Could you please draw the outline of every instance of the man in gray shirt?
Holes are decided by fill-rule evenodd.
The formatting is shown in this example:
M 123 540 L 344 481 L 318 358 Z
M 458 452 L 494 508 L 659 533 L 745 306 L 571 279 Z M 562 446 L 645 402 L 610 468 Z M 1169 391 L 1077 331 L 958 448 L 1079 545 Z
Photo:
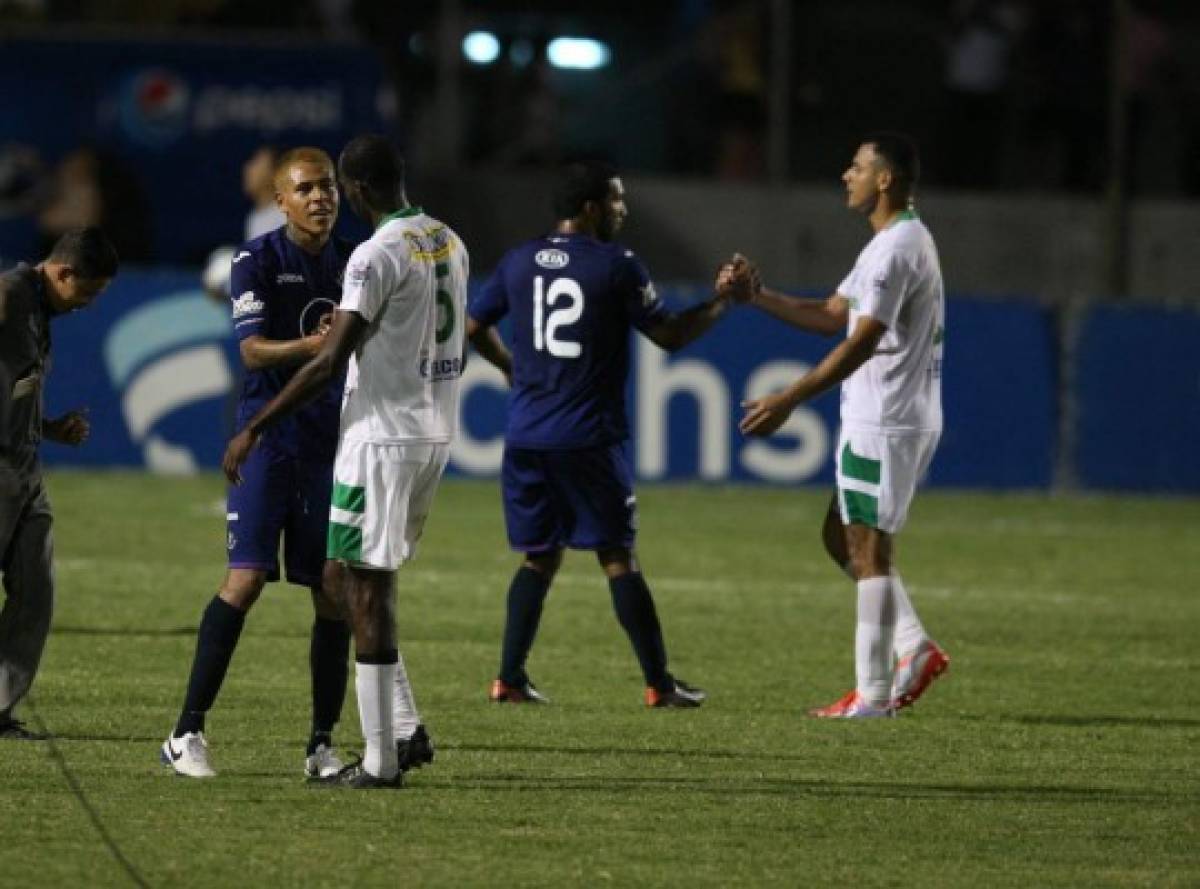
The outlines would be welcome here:
M 16 704 L 26 695 L 34 679 L 49 630 L 53 607 L 51 513 L 42 478 L 37 446 L 43 438 L 77 447 L 88 437 L 89 424 L 83 411 L 75 410 L 53 420 L 43 417 L 42 398 L 44 380 L 50 365 L 50 319 L 88 306 L 117 274 L 118 258 L 112 245 L 99 229 L 91 227 L 66 231 L 55 244 L 47 258 L 36 266 L 20 265 L 0 276 L 0 571 L 6 596 L 0 615 L 0 739 L 37 740 L 44 736 L 29 730 L 11 715 Z

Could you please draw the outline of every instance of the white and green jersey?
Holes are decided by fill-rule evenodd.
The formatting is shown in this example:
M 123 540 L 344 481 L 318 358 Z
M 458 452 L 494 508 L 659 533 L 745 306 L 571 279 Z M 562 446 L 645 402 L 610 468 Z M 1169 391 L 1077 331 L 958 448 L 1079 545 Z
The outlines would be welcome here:
M 355 249 L 346 268 L 340 309 L 359 313 L 370 326 L 350 362 L 342 408 L 340 432 L 343 439 L 380 443 L 449 443 L 456 431 L 458 411 L 458 383 L 463 369 L 465 305 L 469 260 L 462 240 L 447 226 L 414 207 L 386 216 L 372 237 Z
M 859 318 L 868 316 L 888 326 L 873 356 L 842 383 L 841 420 L 845 428 L 894 432 L 940 431 L 942 427 L 941 378 L 945 312 L 943 284 L 937 250 L 928 230 L 914 212 L 907 211 L 875 235 L 861 253 L 853 269 L 836 291 L 849 300 L 849 332 L 854 330 Z

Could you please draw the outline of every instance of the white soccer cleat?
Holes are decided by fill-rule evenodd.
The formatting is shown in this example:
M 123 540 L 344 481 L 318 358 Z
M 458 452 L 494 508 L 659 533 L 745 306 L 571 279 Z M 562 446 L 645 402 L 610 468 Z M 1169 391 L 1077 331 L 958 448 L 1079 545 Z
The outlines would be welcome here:
M 313 754 L 306 757 L 304 769 L 304 774 L 310 778 L 327 778 L 337 775 L 345 766 L 330 746 L 323 744 L 319 744 Z
M 856 690 L 852 690 L 829 706 L 810 710 L 809 715 L 817 718 L 836 719 L 857 719 L 890 718 L 896 714 L 894 708 L 888 705 L 873 705 L 864 698 Z
M 932 682 L 946 671 L 951 660 L 943 649 L 931 640 L 925 640 L 916 648 L 899 659 L 896 666 L 892 692 L 892 706 L 897 710 L 912 705 L 928 688 Z
M 208 746 L 202 732 L 190 732 L 179 738 L 169 736 L 163 743 L 160 753 L 160 760 L 164 765 L 172 768 L 176 774 L 196 778 L 209 778 L 217 776 L 208 759 Z

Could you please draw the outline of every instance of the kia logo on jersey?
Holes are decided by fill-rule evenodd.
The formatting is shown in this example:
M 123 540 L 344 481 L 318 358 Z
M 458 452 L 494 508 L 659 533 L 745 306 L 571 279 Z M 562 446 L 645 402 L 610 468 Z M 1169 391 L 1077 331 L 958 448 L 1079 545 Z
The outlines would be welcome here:
M 535 260 L 536 264 L 543 268 L 550 269 L 560 269 L 568 265 L 569 261 L 569 255 L 561 250 L 553 249 L 546 249 L 538 252 L 535 256 Z

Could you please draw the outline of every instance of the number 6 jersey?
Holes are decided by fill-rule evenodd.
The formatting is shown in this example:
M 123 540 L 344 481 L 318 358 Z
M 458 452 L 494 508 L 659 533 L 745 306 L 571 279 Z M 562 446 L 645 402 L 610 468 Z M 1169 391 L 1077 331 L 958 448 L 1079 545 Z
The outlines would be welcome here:
M 373 236 L 354 250 L 346 269 L 340 310 L 358 312 L 370 326 L 350 362 L 341 417 L 341 436 L 345 439 L 378 443 L 449 442 L 456 432 L 458 409 L 458 380 L 462 373 L 468 258 L 463 242 L 451 229 L 414 206 L 384 217 Z
M 644 266 L 627 248 L 582 234 L 555 234 L 532 240 L 510 251 L 471 303 L 469 313 L 477 321 L 490 327 L 507 314 L 510 319 L 509 339 L 513 358 L 513 385 L 505 441 L 513 447 L 540 449 L 572 449 L 608 445 L 628 439 L 625 397 L 631 327 L 645 331 L 668 316 Z

